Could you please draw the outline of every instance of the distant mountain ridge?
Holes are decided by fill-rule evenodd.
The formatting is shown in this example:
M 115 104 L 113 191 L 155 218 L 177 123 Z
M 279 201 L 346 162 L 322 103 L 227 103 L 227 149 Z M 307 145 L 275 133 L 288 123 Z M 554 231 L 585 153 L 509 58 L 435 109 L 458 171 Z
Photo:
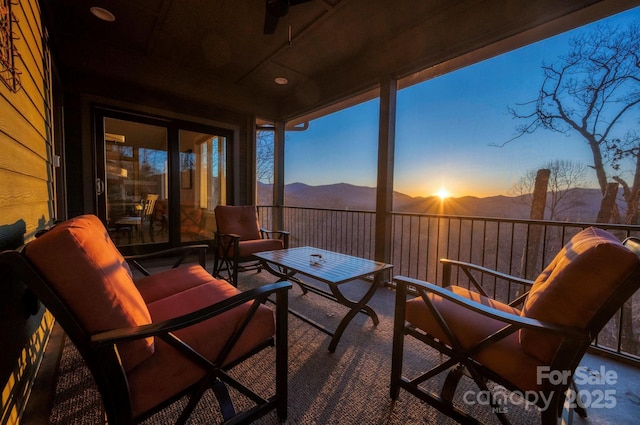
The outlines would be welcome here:
M 394 211 L 398 212 L 443 214 L 503 218 L 516 218 L 525 219 L 529 217 L 530 208 L 521 197 L 511 197 L 502 195 L 481 198 L 472 196 L 467 196 L 456 198 L 452 197 L 442 201 L 438 196 L 420 197 L 414 197 L 394 191 L 393 196 Z M 372 187 L 358 186 L 346 183 L 313 186 L 302 183 L 285 184 L 285 204 L 288 206 L 375 211 L 376 189 Z M 572 189 L 583 202 L 580 206 L 570 208 L 564 213 L 563 220 L 587 222 L 595 221 L 601 201 L 600 191 L 596 189 Z M 258 197 L 260 205 L 270 205 L 269 201 L 272 190 L 272 184 L 258 183 Z

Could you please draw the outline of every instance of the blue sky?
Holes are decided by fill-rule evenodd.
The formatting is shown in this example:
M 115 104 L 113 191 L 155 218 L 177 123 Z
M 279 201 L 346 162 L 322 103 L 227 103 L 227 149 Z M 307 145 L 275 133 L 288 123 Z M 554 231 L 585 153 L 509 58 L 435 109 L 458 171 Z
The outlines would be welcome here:
M 542 81 L 541 63 L 553 63 L 568 50 L 568 40 L 578 32 L 589 30 L 587 26 L 534 44 L 399 91 L 396 130 L 394 190 L 414 196 L 431 196 L 443 187 L 454 196 L 479 196 L 506 195 L 515 182 L 528 170 L 538 168 L 553 159 L 572 160 L 588 165 L 592 163 L 591 153 L 586 143 L 576 136 L 571 137 L 542 130 L 514 141 L 501 148 L 491 146 L 510 140 L 519 122 L 508 114 L 506 108 L 535 98 Z M 312 185 L 330 184 L 343 182 L 372 187 L 376 185 L 377 148 L 378 130 L 377 124 L 379 103 L 376 99 L 313 121 L 306 132 L 287 132 L 285 146 L 285 183 L 301 182 Z M 613 25 L 623 25 L 633 20 L 640 20 L 640 7 L 601 21 Z M 593 187 L 597 187 L 594 175 L 590 174 Z

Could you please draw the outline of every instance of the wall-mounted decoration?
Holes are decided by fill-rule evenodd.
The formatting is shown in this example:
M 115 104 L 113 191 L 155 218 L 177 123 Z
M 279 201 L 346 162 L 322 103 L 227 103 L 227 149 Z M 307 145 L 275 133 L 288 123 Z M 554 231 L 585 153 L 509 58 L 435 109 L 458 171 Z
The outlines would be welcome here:
M 16 48 L 14 41 L 17 37 L 12 28 L 17 22 L 11 10 L 12 4 L 12 0 L 0 0 L 0 80 L 13 92 L 17 92 L 20 88 L 20 72 L 15 65 L 16 59 L 20 56 Z

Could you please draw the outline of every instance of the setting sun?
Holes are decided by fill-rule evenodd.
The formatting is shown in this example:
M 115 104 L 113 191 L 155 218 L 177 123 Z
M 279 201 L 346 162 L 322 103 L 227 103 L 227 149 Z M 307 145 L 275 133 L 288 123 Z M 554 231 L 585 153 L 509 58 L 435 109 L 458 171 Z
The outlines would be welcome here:
M 443 200 L 451 196 L 449 192 L 444 188 L 441 188 L 436 194 L 436 196 L 440 197 Z

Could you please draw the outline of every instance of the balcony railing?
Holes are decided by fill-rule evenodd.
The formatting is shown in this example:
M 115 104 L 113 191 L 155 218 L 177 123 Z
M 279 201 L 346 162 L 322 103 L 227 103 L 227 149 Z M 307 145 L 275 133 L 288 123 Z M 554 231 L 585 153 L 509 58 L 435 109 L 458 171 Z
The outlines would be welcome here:
M 595 226 L 608 230 L 622 240 L 627 236 L 640 236 L 640 226 L 570 222 L 561 222 L 405 213 L 391 213 L 392 233 L 390 262 L 394 265 L 393 273 L 441 284 L 442 267 L 439 262 L 440 258 L 456 259 L 482 265 L 508 274 L 534 279 L 571 237 L 586 227 Z M 342 210 L 283 206 L 282 228 L 290 232 L 290 247 L 311 246 L 375 260 L 375 213 L 371 211 Z M 636 294 L 599 334 L 594 344 L 594 349 L 640 364 L 640 348 L 636 334 L 640 334 L 640 295 Z M 494 278 L 490 279 L 484 278 L 481 283 L 491 295 L 508 303 L 516 294 L 514 288 L 505 287 L 506 283 Z M 271 228 L 272 207 L 259 207 L 259 213 L 264 227 Z M 453 281 L 463 286 L 468 285 L 468 280 L 464 274 L 456 275 L 454 270 Z

